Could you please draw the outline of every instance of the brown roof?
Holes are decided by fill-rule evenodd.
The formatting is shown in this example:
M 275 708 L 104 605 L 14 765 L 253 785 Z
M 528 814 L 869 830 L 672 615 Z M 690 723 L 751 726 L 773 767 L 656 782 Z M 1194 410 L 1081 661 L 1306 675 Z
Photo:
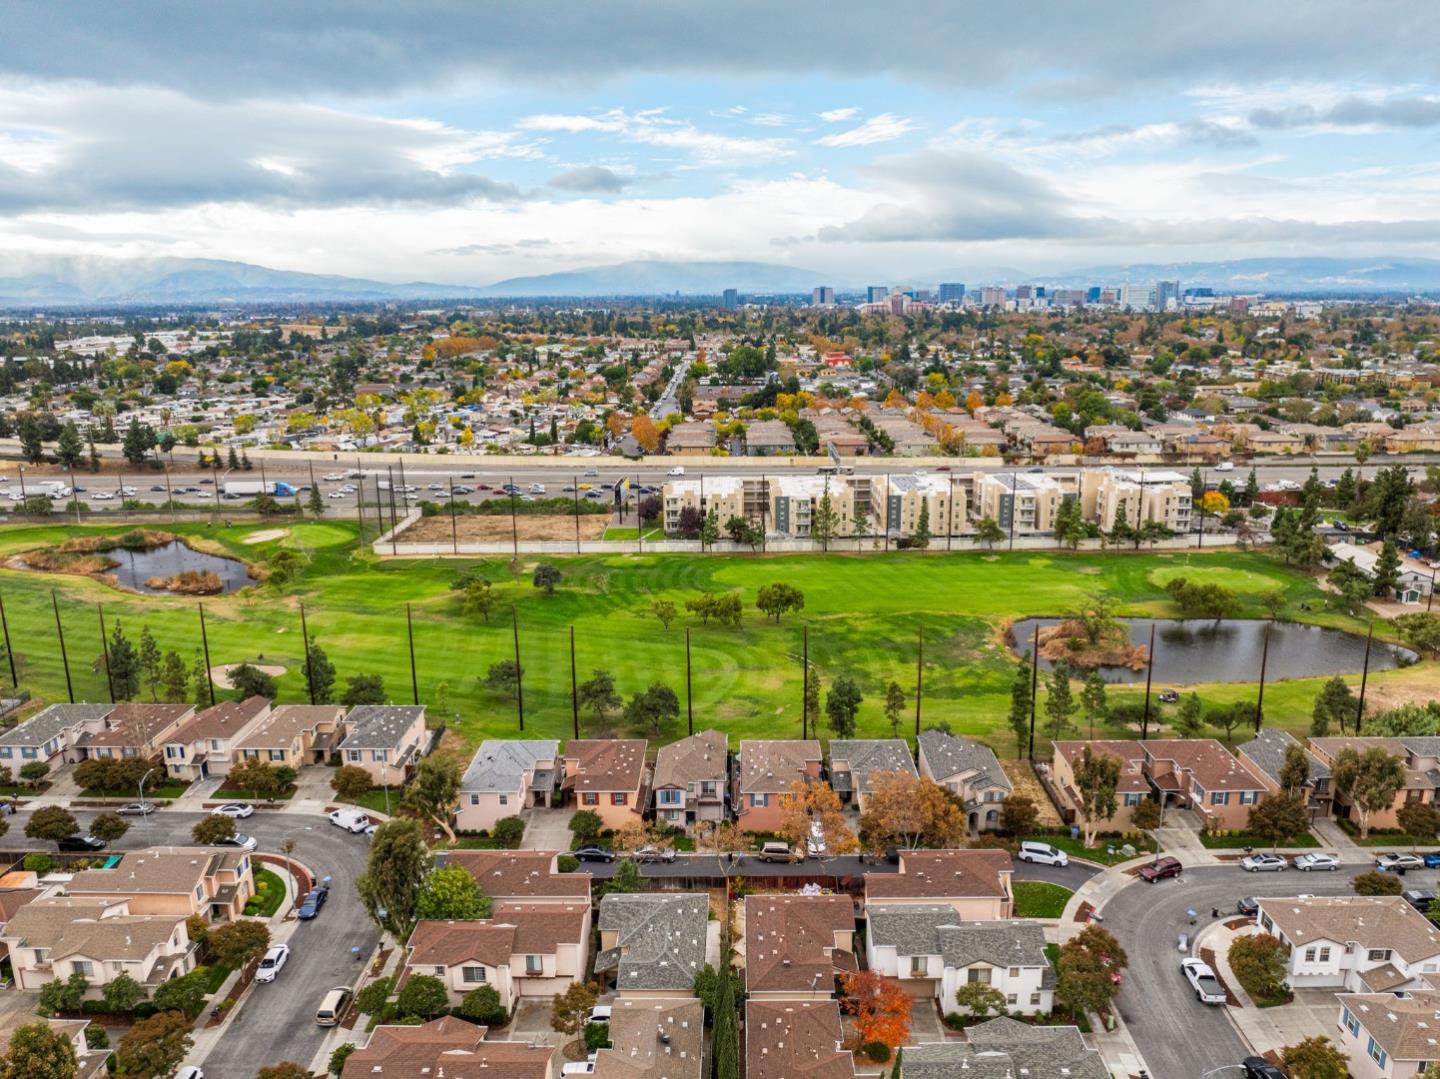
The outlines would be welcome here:
M 193 711 L 192 705 L 183 704 L 126 702 L 117 705 L 105 719 L 106 728 L 89 736 L 87 746 L 142 746 L 152 741 L 161 732 Z
M 337 723 L 347 710 L 341 705 L 283 705 L 275 709 L 259 723 L 252 733 L 240 743 L 238 748 L 287 748 L 298 734 L 326 722 Z
M 854 1079 L 854 1056 L 839 1049 L 842 1034 L 838 1005 L 835 1001 L 751 1001 L 746 1002 L 745 1045 L 747 1079 Z
M 1189 772 L 1195 781 L 1207 791 L 1264 790 L 1263 784 L 1233 755 L 1214 739 L 1160 739 L 1147 741 L 1143 745 L 1153 761 L 1172 761 L 1178 769 Z
M 1406 1061 L 1433 1061 L 1440 1057 L 1440 992 L 1425 990 L 1400 997 L 1384 992 L 1369 994 L 1338 994 L 1338 1000 L 1361 1024 L 1363 1028 L 1392 1059 Z
M 557 873 L 552 870 L 557 855 L 553 852 L 459 850 L 442 852 L 442 864 L 458 864 L 467 869 L 477 881 L 482 892 L 493 899 L 581 899 L 589 901 L 592 875 L 587 872 Z
M 418 1026 L 380 1026 L 375 1029 L 365 1047 L 352 1053 L 346 1062 L 341 1079 L 435 1079 L 442 1074 L 448 1079 L 546 1079 L 554 1049 L 548 1046 L 533 1047 L 523 1042 L 484 1041 L 486 1029 L 449 1016 Z
M 819 740 L 741 740 L 737 759 L 739 791 L 743 793 L 785 793 L 796 779 L 801 779 L 808 764 L 823 759 Z
M 270 709 L 271 702 L 264 697 L 253 696 L 241 701 L 224 701 L 197 713 L 192 719 L 182 725 L 166 739 L 166 743 L 188 743 L 213 739 L 233 737 L 249 723 Z
M 495 904 L 491 920 L 513 925 L 515 929 L 514 951 L 523 954 L 553 953 L 558 943 L 586 943 L 581 939 L 586 917 L 590 909 L 588 901 L 582 904 L 543 902 L 503 902 Z
M 180 915 L 103 915 L 112 904 L 92 901 L 42 901 L 25 906 L 12 918 L 4 930 L 5 937 L 23 941 L 25 946 L 48 949 L 52 960 L 80 956 L 101 961 L 142 960 L 153 950 L 167 943 L 185 918 Z
M 239 850 L 217 851 L 200 848 L 171 847 L 142 849 L 125 853 L 116 867 L 104 869 L 88 869 L 75 874 L 66 889 L 73 895 L 190 894 L 201 880 L 223 870 L 235 871 L 246 855 Z
M 1342 944 L 1351 940 L 1366 948 L 1387 948 L 1393 950 L 1409 965 L 1440 954 L 1440 931 L 1400 896 L 1343 896 L 1327 897 L 1260 899 L 1261 916 L 1267 916 L 1293 946 L 1300 947 L 1321 940 Z
M 8 922 L 20 909 L 44 893 L 44 889 L 34 888 L 23 888 L 10 890 L 0 891 L 0 923 Z
M 588 905 L 545 903 L 502 903 L 496 905 L 489 920 L 420 921 L 415 927 L 408 942 L 411 953 L 409 964 L 416 966 L 454 966 L 475 959 L 488 966 L 507 965 L 513 954 L 554 954 L 561 943 L 585 944 L 582 937 Z
M 1085 746 L 1091 746 L 1092 754 L 1113 756 L 1122 763 L 1120 779 L 1116 789 L 1119 794 L 1148 792 L 1149 785 L 1145 778 L 1141 763 L 1145 758 L 1145 752 L 1140 742 L 1135 740 L 1104 740 L 1082 741 L 1060 741 L 1053 743 L 1054 752 L 1063 757 L 1073 766 L 1080 757 Z
M 622 997 L 613 1001 L 608 1033 L 612 1047 L 597 1051 L 594 1074 L 597 1079 L 699 1079 L 703 1065 L 704 1007 L 698 999 L 654 999 Z
M 708 729 L 662 747 L 657 752 L 653 787 L 683 787 L 706 780 L 723 781 L 727 774 L 728 749 L 726 734 Z
M 647 743 L 646 739 L 605 739 L 601 740 L 571 740 L 565 748 L 566 770 L 565 787 L 580 792 L 633 792 L 639 789 L 644 772 Z
M 745 899 L 745 969 L 747 991 L 810 990 L 831 990 L 840 947 L 836 934 L 855 931 L 854 901 L 847 895 L 750 895 Z
M 966 849 L 968 850 L 901 851 L 899 873 L 865 873 L 866 903 L 878 900 L 905 898 L 1005 898 L 1009 893 L 1002 875 L 1013 872 L 1013 863 L 1008 851 L 997 849 Z

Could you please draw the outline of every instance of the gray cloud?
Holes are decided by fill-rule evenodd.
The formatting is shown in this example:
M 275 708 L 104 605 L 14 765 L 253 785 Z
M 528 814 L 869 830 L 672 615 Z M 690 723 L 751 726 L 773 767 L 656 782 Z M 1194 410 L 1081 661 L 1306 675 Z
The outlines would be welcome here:
M 1255 146 L 1258 140 L 1250 133 L 1239 128 L 1207 120 L 1182 120 L 1169 125 L 1152 125 L 1148 128 L 1134 125 L 1113 124 L 1086 131 L 1058 134 L 1048 139 L 1049 143 L 1057 145 L 1078 145 L 1115 140 L 1121 141 L 1143 135 L 1160 127 L 1173 127 L 1175 140 L 1187 144 L 1222 149 Z
M 1373 126 L 1407 129 L 1421 129 L 1440 125 L 1440 100 L 1420 98 L 1371 99 L 1354 96 L 1343 99 L 1328 107 L 1319 109 L 1308 105 L 1299 105 L 1281 109 L 1256 109 L 1249 114 L 1249 122 L 1257 128 L 1273 130 L 1324 125 L 1348 127 Z
M 733 0 L 724 19 L 706 21 L 703 35 L 695 32 L 700 5 L 669 0 L 623 0 L 577 5 L 568 0 L 530 0 L 525 4 L 475 4 L 467 0 L 308 0 L 265 0 L 219 5 L 160 0 L 141 6 L 102 0 L 20 0 L 8 5 L 0 44 L 0 69 L 13 77 L 96 79 L 107 83 L 165 84 L 203 95 L 377 94 L 408 86 L 456 85 L 475 78 L 551 84 L 591 82 L 643 73 L 698 75 L 817 74 L 848 78 L 889 76 L 941 85 L 1016 86 L 1044 70 L 1050 86 L 1084 94 L 1131 94 L 1142 85 L 1190 80 L 1239 81 L 1298 79 L 1415 80 L 1440 72 L 1440 35 L 1417 30 L 1414 0 L 1310 0 L 1301 19 L 1287 5 L 1204 0 L 1169 6 L 1148 0 L 1113 0 L 1100 18 L 1093 7 L 1062 0 L 991 7 L 982 18 L 952 0 L 914 0 L 904 20 L 879 19 L 870 0 L 837 0 L 820 20 L 804 5 L 778 5 L 766 0 Z
M 556 175 L 548 181 L 549 186 L 566 192 L 592 194 L 614 194 L 622 191 L 633 182 L 633 178 L 624 176 L 604 166 L 582 166 Z

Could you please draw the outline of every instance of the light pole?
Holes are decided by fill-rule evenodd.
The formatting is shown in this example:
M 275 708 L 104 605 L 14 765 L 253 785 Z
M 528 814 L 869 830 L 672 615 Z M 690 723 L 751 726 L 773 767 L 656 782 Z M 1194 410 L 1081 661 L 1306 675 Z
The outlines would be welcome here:
M 151 842 L 151 827 L 149 821 L 150 813 L 146 812 L 143 793 L 143 789 L 146 781 L 157 769 L 152 766 L 139 781 L 138 788 L 140 807 L 142 816 L 145 822 L 147 845 Z

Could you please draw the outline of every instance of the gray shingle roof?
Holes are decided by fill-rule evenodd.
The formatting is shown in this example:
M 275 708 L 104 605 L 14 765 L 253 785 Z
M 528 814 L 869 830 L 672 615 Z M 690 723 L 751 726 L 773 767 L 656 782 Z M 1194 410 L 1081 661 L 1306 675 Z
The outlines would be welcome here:
M 0 736 L 0 745 L 19 746 L 42 746 L 64 730 L 89 720 L 98 722 L 115 709 L 114 704 L 55 704 L 44 709 L 39 713 Z
M 918 751 L 925 760 L 931 773 L 939 783 L 951 777 L 975 771 L 984 779 L 977 778 L 977 785 L 990 784 L 1009 791 L 1013 788 L 995 754 L 988 746 L 953 736 L 937 730 L 926 730 L 921 733 L 918 740 Z
M 878 946 L 895 946 L 898 955 L 937 955 L 941 953 L 939 930 L 942 925 L 959 925 L 961 921 L 953 906 L 946 904 L 893 905 L 873 904 L 867 907 L 866 913 L 870 942 Z
M 485 740 L 478 749 L 462 778 L 461 790 L 467 792 L 513 792 L 519 787 L 525 771 L 534 769 L 537 761 L 554 761 L 558 758 L 559 746 L 558 740 Z
M 1046 967 L 1041 986 L 1053 989 L 1055 974 L 1045 954 L 1045 941 L 1043 929 L 1038 922 L 1017 919 L 1006 921 L 964 923 L 957 927 L 946 926 L 938 930 L 944 966 L 963 969 L 979 962 L 998 967 Z
M 963 1074 L 968 1079 L 1080 1079 L 1109 1079 L 1110 1074 L 1097 1051 L 1088 1047 L 1076 1027 L 1033 1026 L 1006 1018 L 998 1018 L 968 1029 L 968 1042 L 933 1043 L 906 1047 L 904 1051 L 904 1079 L 950 1079 Z
M 620 992 L 646 990 L 691 990 L 695 975 L 705 964 L 708 905 L 707 895 L 686 893 L 673 895 L 611 894 L 601 899 L 599 925 L 601 931 L 618 930 L 617 947 L 598 953 L 595 971 L 618 970 L 616 986 Z
M 870 780 L 874 772 L 891 771 L 903 771 L 913 775 L 919 775 L 905 739 L 896 738 L 869 740 L 832 740 L 829 744 L 832 776 L 836 771 L 837 762 L 847 762 L 855 785 L 860 791 L 868 793 L 871 787 Z
M 1299 742 L 1287 732 L 1276 728 L 1264 728 L 1250 741 L 1240 746 L 1238 752 L 1246 757 L 1256 765 L 1267 775 L 1278 783 L 1288 745 L 1300 746 Z M 1329 767 L 1312 753 L 1306 750 L 1311 781 L 1331 776 Z
M 351 732 L 340 745 L 340 749 L 395 749 L 401 737 L 412 725 L 417 715 L 423 717 L 425 706 L 361 705 L 351 710 L 345 718 Z

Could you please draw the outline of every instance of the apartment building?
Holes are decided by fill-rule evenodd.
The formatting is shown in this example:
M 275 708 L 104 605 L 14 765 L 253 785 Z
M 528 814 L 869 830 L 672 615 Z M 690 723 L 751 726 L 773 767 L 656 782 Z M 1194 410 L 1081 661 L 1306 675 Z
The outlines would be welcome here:
M 519 814 L 523 809 L 534 805 L 545 806 L 557 786 L 560 758 L 558 740 L 486 740 L 479 747 L 462 777 L 454 824 L 458 831 L 473 832 L 493 829 L 498 819 Z
M 703 731 L 662 747 L 658 750 L 654 769 L 653 790 L 656 821 L 691 832 L 699 822 L 716 822 L 726 819 L 729 778 L 727 738 L 721 731 Z
M 679 534 L 682 512 L 690 507 L 704 519 L 713 511 L 721 527 L 732 518 L 738 517 L 757 527 L 770 517 L 768 483 L 763 477 L 717 476 L 707 475 L 699 478 L 670 480 L 662 488 L 662 505 L 665 531 L 669 535 Z
M 250 735 L 271 711 L 271 702 L 263 697 L 253 696 L 242 701 L 225 701 L 203 710 L 165 737 L 162 750 L 166 771 L 171 778 L 189 782 L 209 777 L 227 775 L 237 756 L 238 743 Z
M 985 473 L 975 485 L 975 503 L 972 515 L 976 520 L 988 518 L 994 520 L 1002 530 L 1023 536 L 1053 532 L 1055 521 L 1068 492 L 1056 477 L 1041 473 Z
M 343 720 L 346 709 L 339 705 L 284 705 L 272 710 L 245 736 L 236 741 L 240 758 L 262 760 L 277 767 L 288 766 L 298 771 L 306 765 L 325 764 L 346 732 Z
M 877 530 L 872 517 L 876 511 L 875 488 L 878 481 L 868 477 L 782 475 L 769 478 L 769 512 L 767 531 L 774 535 L 804 538 L 811 537 L 816 510 L 827 498 L 834 517 L 833 537 L 871 534 Z
M 194 715 L 195 709 L 187 704 L 125 702 L 114 706 L 98 725 L 87 721 L 87 730 L 76 742 L 77 759 L 98 758 L 132 758 L 151 759 L 157 756 L 164 741 Z
M 1396 792 L 1389 808 L 1368 814 L 1370 828 L 1399 828 L 1397 811 L 1408 802 L 1435 803 L 1440 789 L 1436 777 L 1440 775 L 1440 737 L 1428 736 L 1336 736 L 1309 739 L 1310 748 L 1314 756 L 1327 768 L 1333 768 L 1336 759 L 1345 748 L 1352 748 L 1362 755 L 1371 749 L 1378 748 L 1401 760 L 1404 766 L 1404 782 Z M 1332 812 L 1336 818 L 1351 819 L 1355 812 L 1349 799 L 1332 790 Z
M 919 529 L 922 512 L 926 516 L 929 533 L 933 535 L 961 535 L 969 531 L 967 515 L 967 491 L 970 485 L 960 483 L 956 477 L 940 473 L 894 474 L 886 478 L 886 497 L 883 524 L 891 534 L 911 535 Z
M 1080 474 L 1080 496 L 1082 513 L 1086 519 L 1097 523 L 1103 532 L 1111 531 L 1122 507 L 1128 524 L 1133 527 L 1153 522 L 1178 533 L 1188 532 L 1191 526 L 1192 492 L 1188 479 L 1181 473 L 1169 470 L 1129 470 L 1108 468 L 1086 470 Z

